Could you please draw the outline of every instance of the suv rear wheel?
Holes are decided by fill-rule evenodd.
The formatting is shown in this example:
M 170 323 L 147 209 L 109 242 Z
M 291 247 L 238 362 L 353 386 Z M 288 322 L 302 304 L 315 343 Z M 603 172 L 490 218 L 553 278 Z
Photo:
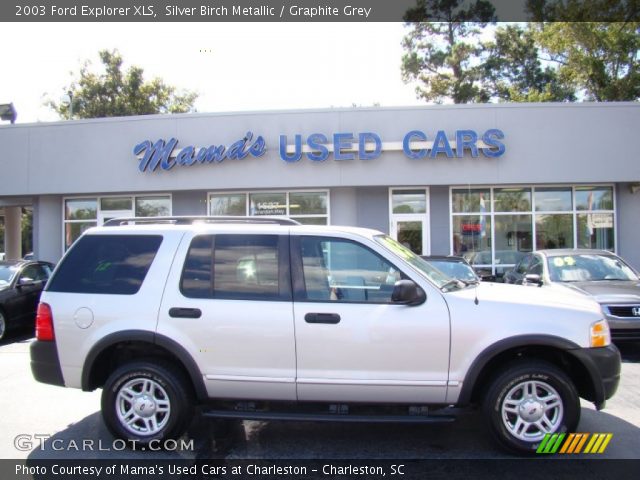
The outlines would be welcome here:
M 579 397 L 573 384 L 569 377 L 556 367 L 544 362 L 515 363 L 495 378 L 488 390 L 484 401 L 483 408 L 489 429 L 500 445 L 512 451 L 533 454 L 547 433 L 559 433 L 575 431 L 580 417 Z
M 191 390 L 182 373 L 168 364 L 156 360 L 132 361 L 121 366 L 112 373 L 104 385 L 101 404 L 103 418 L 110 432 L 118 438 L 145 444 L 154 441 L 179 438 L 187 429 L 193 413 L 193 404 Z

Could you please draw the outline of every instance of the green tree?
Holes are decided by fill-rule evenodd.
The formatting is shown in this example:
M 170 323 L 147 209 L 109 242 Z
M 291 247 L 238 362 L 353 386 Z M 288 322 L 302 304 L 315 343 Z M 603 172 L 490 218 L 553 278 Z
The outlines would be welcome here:
M 609 22 L 615 22 L 628 21 L 638 17 L 638 0 L 526 0 L 525 9 L 528 13 L 531 20 L 537 22 L 549 21 L 590 22 L 596 21 Z
M 406 52 L 402 59 L 402 74 L 404 82 L 419 81 L 416 91 L 419 98 L 439 103 L 449 99 L 456 103 L 485 102 L 489 100 L 488 92 L 484 89 L 481 81 L 482 71 L 481 65 L 482 47 L 478 39 L 482 28 L 495 19 L 493 7 L 487 1 L 477 0 L 465 8 L 468 3 L 463 0 L 419 0 L 416 8 L 407 12 L 404 19 L 412 23 L 406 24 L 412 29 L 403 40 L 403 46 Z M 438 22 L 422 22 L 424 18 Z
M 123 59 L 117 50 L 101 50 L 99 56 L 105 72 L 93 72 L 91 61 L 86 61 L 81 68 L 78 77 L 64 90 L 71 92 L 72 104 L 50 100 L 45 103 L 59 114 L 61 118 L 69 118 L 71 109 L 74 118 L 93 118 L 168 113 L 182 113 L 192 111 L 194 102 L 198 95 L 189 91 L 179 91 L 174 87 L 165 84 L 162 79 L 156 78 L 148 82 L 143 79 L 143 68 L 136 66 L 131 67 L 124 73 L 122 69 Z
M 33 210 L 30 208 L 26 208 L 22 207 L 21 230 L 21 238 L 22 254 L 25 255 L 28 253 L 33 252 Z
M 521 102 L 572 101 L 576 99 L 574 88 L 566 84 L 559 79 L 555 69 L 548 65 L 543 68 L 540 58 L 540 52 L 535 39 L 535 32 L 530 28 L 525 29 L 518 25 L 506 25 L 496 29 L 493 41 L 485 42 L 483 46 L 487 54 L 487 58 L 483 64 L 485 86 L 491 93 L 491 97 L 504 101 Z
M 586 100 L 605 101 L 637 101 L 640 97 L 640 22 L 613 23 L 601 22 L 553 22 L 539 25 L 536 37 L 539 44 L 549 54 L 549 59 L 558 64 L 558 75 L 561 81 L 572 84 L 579 90 L 583 91 Z

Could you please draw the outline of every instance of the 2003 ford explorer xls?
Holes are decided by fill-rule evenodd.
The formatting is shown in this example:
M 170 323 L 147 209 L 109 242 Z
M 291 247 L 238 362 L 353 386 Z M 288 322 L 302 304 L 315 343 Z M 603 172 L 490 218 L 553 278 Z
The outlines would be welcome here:
M 122 220 L 88 230 L 64 256 L 42 295 L 37 317 L 37 339 L 30 348 L 33 376 L 41 382 L 86 390 L 102 389 L 102 415 L 114 436 L 141 443 L 179 437 L 186 431 L 197 403 L 205 415 L 223 418 L 422 422 L 451 420 L 452 407 L 481 406 L 491 435 L 505 448 L 519 453 L 534 452 L 546 433 L 575 431 L 580 417 L 579 397 L 592 401 L 599 410 L 618 388 L 621 356 L 610 340 L 609 328 L 598 304 L 585 296 L 553 294 L 540 289 L 498 284 L 468 285 L 444 275 L 402 245 L 380 232 L 358 228 L 300 225 L 288 219 L 172 217 Z

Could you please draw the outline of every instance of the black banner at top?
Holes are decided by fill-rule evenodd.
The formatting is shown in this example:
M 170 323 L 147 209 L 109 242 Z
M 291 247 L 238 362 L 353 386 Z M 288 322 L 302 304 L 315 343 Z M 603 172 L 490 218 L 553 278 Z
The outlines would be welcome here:
M 12 0 L 0 2 L 0 21 L 5 22 L 247 22 L 417 22 L 424 21 L 457 22 L 575 21 L 580 22 L 627 22 L 640 20 L 640 0 Z

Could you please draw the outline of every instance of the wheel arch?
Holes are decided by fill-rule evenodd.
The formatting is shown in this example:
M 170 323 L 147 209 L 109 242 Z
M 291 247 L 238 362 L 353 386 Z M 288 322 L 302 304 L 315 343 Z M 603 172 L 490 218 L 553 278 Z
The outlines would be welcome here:
M 462 406 L 479 402 L 486 391 L 492 379 L 503 370 L 505 365 L 524 359 L 542 360 L 552 364 L 565 371 L 573 383 L 580 397 L 598 403 L 604 396 L 601 382 L 597 382 L 591 369 L 570 352 L 574 350 L 580 350 L 580 346 L 569 340 L 551 335 L 522 335 L 501 340 L 486 348 L 477 356 L 466 374 L 457 404 Z
M 130 330 L 112 333 L 103 338 L 91 348 L 83 366 L 81 381 L 82 390 L 90 391 L 103 386 L 110 373 L 120 365 L 129 360 L 143 358 L 161 358 L 169 360 L 171 364 L 182 371 L 193 387 L 196 398 L 202 401 L 208 397 L 202 374 L 195 361 L 186 349 L 170 338 L 149 331 L 139 330 Z

